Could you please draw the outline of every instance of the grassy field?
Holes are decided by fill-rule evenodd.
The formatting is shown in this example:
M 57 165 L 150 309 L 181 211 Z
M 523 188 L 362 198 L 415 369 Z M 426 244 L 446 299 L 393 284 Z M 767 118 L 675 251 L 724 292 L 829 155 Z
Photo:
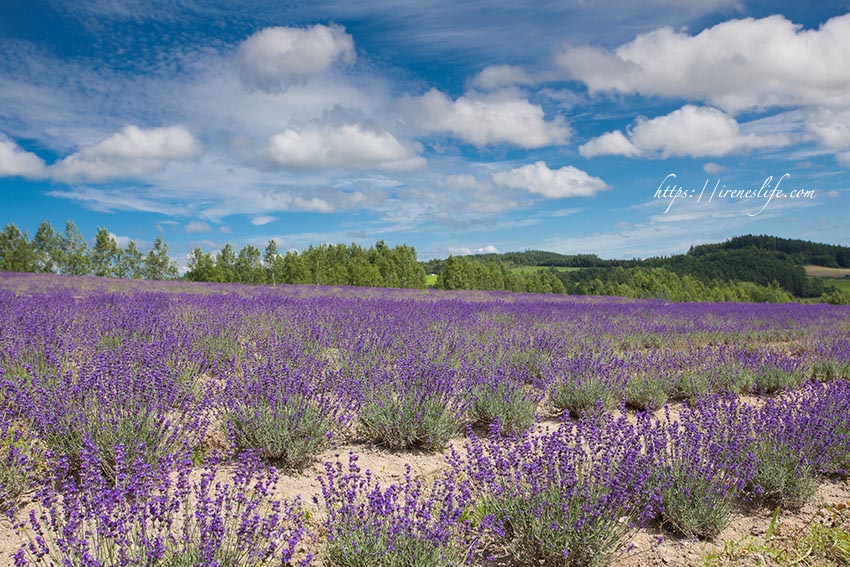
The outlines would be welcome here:
M 547 266 L 522 266 L 520 267 L 516 267 L 511 269 L 512 272 L 517 273 L 529 273 L 540 270 L 547 270 L 551 268 Z M 554 267 L 555 271 L 568 272 L 582 269 L 581 268 L 575 267 Z
M 821 279 L 825 286 L 833 286 L 840 290 L 850 291 L 850 275 L 850 269 L 833 268 L 811 265 L 805 266 L 806 273 L 809 277 Z
M 850 279 L 843 279 L 823 278 L 823 284 L 833 286 L 841 290 L 850 291 Z
M 825 267 L 812 265 L 806 265 L 805 269 L 808 276 L 813 277 L 826 278 L 830 279 L 837 278 L 835 279 L 845 278 L 845 276 L 850 276 L 850 269 Z
M 438 276 L 435 274 L 430 274 L 426 275 L 426 286 L 429 287 L 435 287 L 437 283 Z

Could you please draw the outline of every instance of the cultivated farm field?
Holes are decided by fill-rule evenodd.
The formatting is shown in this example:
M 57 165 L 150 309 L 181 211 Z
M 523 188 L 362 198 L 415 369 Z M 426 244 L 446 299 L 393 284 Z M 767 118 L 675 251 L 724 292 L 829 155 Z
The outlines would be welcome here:
M 483 292 L 282 286 L 274 287 L 0 274 L 0 502 L 9 516 L 0 529 L 0 565 L 147 566 L 438 566 L 843 565 L 850 563 L 850 307 L 815 304 L 712 304 Z

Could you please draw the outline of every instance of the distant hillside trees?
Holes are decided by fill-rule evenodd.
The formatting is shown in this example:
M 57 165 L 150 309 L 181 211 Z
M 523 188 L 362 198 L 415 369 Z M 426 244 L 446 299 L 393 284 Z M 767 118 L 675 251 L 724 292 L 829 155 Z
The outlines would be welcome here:
M 646 267 L 626 268 L 619 267 L 604 269 L 591 269 L 557 273 L 568 293 L 582 295 L 613 295 L 636 298 L 655 298 L 673 301 L 719 301 L 742 302 L 786 302 L 794 300 L 792 294 L 782 288 L 775 282 L 768 285 L 761 285 L 751 282 L 742 281 L 732 282 L 716 280 L 712 281 L 704 281 L 688 274 L 682 275 L 668 269 L 659 267 Z
M 764 235 L 745 235 L 736 237 L 722 243 L 701 245 L 692 247 L 687 254 L 695 256 L 702 256 L 720 250 L 736 250 L 748 248 L 754 248 L 765 251 L 773 252 L 796 264 L 803 265 L 807 264 L 838 268 L 850 268 L 850 247 L 817 243 L 803 240 L 782 238 Z

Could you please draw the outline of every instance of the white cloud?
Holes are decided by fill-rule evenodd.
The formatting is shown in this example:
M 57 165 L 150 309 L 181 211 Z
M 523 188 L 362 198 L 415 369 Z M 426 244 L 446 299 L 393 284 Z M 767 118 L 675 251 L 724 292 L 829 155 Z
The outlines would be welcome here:
M 184 207 L 173 204 L 166 199 L 155 196 L 136 196 L 127 191 L 109 191 L 97 188 L 84 186 L 76 186 L 68 190 L 51 190 L 46 195 L 78 202 L 92 210 L 100 212 L 133 211 L 158 213 L 166 215 L 173 215 L 185 213 Z
M 838 163 L 850 169 L 850 151 L 846 152 L 838 153 L 836 156 Z
M 346 124 L 332 127 L 309 127 L 302 130 L 288 129 L 272 137 L 266 153 L 278 165 L 299 169 L 330 168 L 362 169 L 371 168 L 398 170 L 411 169 L 425 165 L 425 159 L 418 155 L 412 146 L 404 144 L 388 132 L 367 129 L 357 124 Z
M 18 176 L 30 178 L 38 178 L 43 176 L 45 171 L 45 165 L 42 159 L 35 154 L 24 150 L 17 144 L 0 133 L 0 177 L 13 176 Z
M 258 216 L 251 219 L 251 224 L 255 226 L 262 226 L 273 222 L 278 219 L 272 216 L 266 215 L 261 215 L 263 216 Z
M 790 141 L 786 134 L 764 135 L 743 132 L 736 120 L 718 109 L 686 105 L 670 114 L 651 119 L 639 117 L 628 131 L 629 140 L 619 131 L 610 132 L 592 140 L 581 147 L 579 152 L 585 157 L 600 155 L 625 155 L 631 157 L 658 157 L 683 156 L 698 157 L 721 156 L 757 148 L 789 145 Z
M 187 224 L 185 228 L 185 232 L 190 233 L 199 233 L 212 232 L 213 230 L 211 226 L 207 223 L 202 221 L 192 221 Z
M 719 164 L 712 162 L 708 162 L 703 165 L 703 171 L 710 175 L 716 175 L 723 172 L 726 168 Z
M 581 156 L 588 158 L 597 156 L 612 155 L 621 155 L 631 157 L 635 157 L 641 154 L 639 149 L 632 144 L 620 130 L 606 133 L 598 137 L 593 139 L 579 147 L 579 152 Z
M 242 43 L 239 50 L 239 63 L 244 78 L 251 84 L 265 90 L 273 90 L 293 81 L 305 79 L 322 73 L 338 60 L 351 65 L 355 60 L 356 54 L 352 37 L 346 33 L 343 27 L 335 25 L 327 26 L 319 24 L 308 28 L 277 27 L 267 28 L 256 33 Z
M 449 255 L 459 256 L 463 256 L 477 254 L 495 254 L 499 253 L 498 248 L 491 244 L 482 247 L 474 248 L 462 246 L 451 246 L 447 248 Z
M 443 181 L 443 185 L 451 189 L 470 190 L 475 190 L 483 188 L 483 185 L 481 181 L 473 175 L 469 174 L 453 174 L 447 176 Z
M 68 182 L 81 180 L 96 181 L 135 177 L 154 173 L 164 169 L 168 162 L 192 159 L 202 154 L 200 144 L 184 126 L 177 126 L 143 129 L 133 125 L 127 125 L 120 131 L 92 146 L 83 148 L 78 152 L 65 158 L 51 167 L 52 176 L 59 181 Z
M 840 191 L 836 190 L 831 190 L 827 192 L 827 196 L 831 198 L 839 198 L 840 196 Z
M 498 90 L 505 87 L 516 86 L 530 86 L 536 84 L 536 80 L 525 72 L 522 68 L 511 65 L 493 65 L 485 68 L 470 80 L 470 85 L 476 88 L 488 91 Z
M 814 112 L 806 120 L 806 130 L 815 137 L 822 147 L 836 149 L 850 147 L 850 108 L 839 110 L 821 108 Z
M 452 101 L 448 96 L 436 89 L 432 89 L 420 97 L 406 96 L 401 98 L 398 103 L 402 116 L 415 127 L 426 132 L 446 132 L 476 146 L 501 143 L 510 143 L 527 149 L 565 144 L 571 135 L 570 129 L 562 117 L 549 121 L 545 121 L 545 113 L 541 107 L 519 97 L 514 92 L 503 92 L 484 95 L 466 95 Z
M 602 180 L 572 166 L 565 166 L 556 170 L 551 170 L 542 160 L 538 162 L 507 171 L 499 172 L 492 175 L 493 182 L 497 185 L 514 189 L 519 189 L 553 199 L 582 196 L 591 196 L 608 188 L 607 184 Z
M 611 50 L 592 47 L 566 47 L 556 58 L 556 63 L 573 77 L 585 83 L 591 91 L 607 91 L 688 98 L 706 100 L 729 111 L 780 106 L 849 104 L 850 98 L 850 14 L 829 19 L 817 30 L 805 30 L 780 15 L 757 19 L 749 18 L 725 21 L 692 36 L 667 27 L 639 35 L 632 41 Z

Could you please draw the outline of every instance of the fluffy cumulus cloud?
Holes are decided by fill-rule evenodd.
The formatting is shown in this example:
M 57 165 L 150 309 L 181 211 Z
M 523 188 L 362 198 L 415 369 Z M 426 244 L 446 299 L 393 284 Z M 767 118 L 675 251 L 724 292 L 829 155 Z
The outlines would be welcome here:
M 275 163 L 286 168 L 303 169 L 335 168 L 356 169 L 367 169 L 372 168 L 396 170 L 413 169 L 424 165 L 426 160 L 417 154 L 417 146 L 403 143 L 391 133 L 369 129 L 357 124 L 345 124 L 334 126 L 309 127 L 301 130 L 288 129 L 272 137 L 266 151 L 269 158 Z
M 631 157 L 635 157 L 641 154 L 640 150 L 619 130 L 606 133 L 580 146 L 579 153 L 584 157 L 593 157 L 603 155 L 621 155 Z
M 169 162 L 187 160 L 197 158 L 201 153 L 201 145 L 184 126 L 174 126 L 144 129 L 128 124 L 123 129 L 93 146 L 86 147 L 55 164 L 51 168 L 52 177 L 60 181 L 69 182 L 82 181 L 103 181 L 148 175 L 162 170 Z
M 556 63 L 572 77 L 585 83 L 590 90 L 678 97 L 706 100 L 728 111 L 781 106 L 850 104 L 850 14 L 830 19 L 817 29 L 805 30 L 780 15 L 759 19 L 750 18 L 726 21 L 693 35 L 666 27 L 641 35 L 613 50 L 591 47 L 567 47 L 556 57 Z
M 572 166 L 565 166 L 555 170 L 550 169 L 542 160 L 538 162 L 510 170 L 496 173 L 492 175 L 493 182 L 498 186 L 522 190 L 548 198 L 555 199 L 583 196 L 591 196 L 608 188 L 607 184 L 602 180 Z
M 536 84 L 536 80 L 527 73 L 522 68 L 512 65 L 493 65 L 485 68 L 470 80 L 470 85 L 479 89 L 490 91 L 512 86 L 530 86 Z
M 251 84 L 265 90 L 274 90 L 294 81 L 302 80 L 320 74 L 337 62 L 352 64 L 356 57 L 354 42 L 351 36 L 340 26 L 315 25 L 309 28 L 278 27 L 266 28 L 256 33 L 242 43 L 239 49 L 239 62 L 243 77 Z
M 736 120 L 719 109 L 686 105 L 672 113 L 652 119 L 638 118 L 630 129 L 628 138 L 620 131 L 611 132 L 594 139 L 579 148 L 581 155 L 585 157 L 604 155 L 615 155 L 655 157 L 687 156 L 695 157 L 721 156 L 757 148 L 783 146 L 791 142 L 784 134 L 764 135 L 743 132 Z
M 806 130 L 824 147 L 830 149 L 837 149 L 850 147 L 850 109 L 837 110 L 825 108 L 821 108 L 811 114 L 806 121 Z
M 469 95 L 453 100 L 437 89 L 432 89 L 423 95 L 403 97 L 399 102 L 400 113 L 411 125 L 425 132 L 442 132 L 450 134 L 476 146 L 501 143 L 509 143 L 528 149 L 567 143 L 571 131 L 561 116 L 547 122 L 543 109 L 510 91 L 483 95 Z
M 33 153 L 25 151 L 17 144 L 13 141 L 0 134 L 0 177 L 13 176 L 19 176 L 29 178 L 38 178 L 44 176 L 45 166 L 43 160 Z

